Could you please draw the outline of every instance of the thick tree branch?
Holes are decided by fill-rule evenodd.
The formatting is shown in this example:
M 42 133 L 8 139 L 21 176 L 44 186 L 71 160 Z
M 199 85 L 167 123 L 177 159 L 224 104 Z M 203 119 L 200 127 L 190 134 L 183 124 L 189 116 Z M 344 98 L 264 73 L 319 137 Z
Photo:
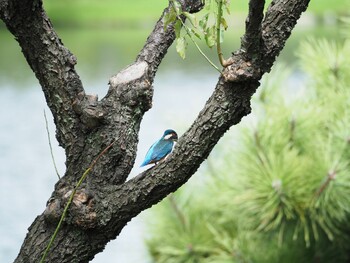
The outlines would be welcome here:
M 251 62 L 259 61 L 261 54 L 261 46 L 262 40 L 261 27 L 261 23 L 263 19 L 263 13 L 265 2 L 264 0 L 249 0 L 249 9 L 248 16 L 246 20 L 246 30 L 245 34 L 242 39 L 241 48 L 244 52 L 247 61 L 253 61 Z
M 301 15 L 306 10 L 310 0 L 301 0 L 285 1 L 275 0 L 271 2 L 266 13 L 263 21 L 260 20 L 263 18 L 263 9 L 264 1 L 254 0 L 250 0 L 248 17 L 246 21 L 246 32 L 242 39 L 241 49 L 233 54 L 230 59 L 232 64 L 224 69 L 223 74 L 226 81 L 237 82 L 253 79 L 260 79 L 263 74 L 270 71 L 272 66 L 280 52 L 283 48 L 287 40 Z
M 144 114 L 152 105 L 154 77 L 158 67 L 175 38 L 175 35 L 172 24 L 168 25 L 167 30 L 164 30 L 163 16 L 168 11 L 169 7 L 167 7 L 158 21 L 139 54 L 135 62 L 110 78 L 109 83 L 110 87 L 106 97 L 101 100 L 98 104 L 102 111 L 108 113 L 104 118 L 104 123 L 90 136 L 98 140 L 103 137 L 101 148 L 97 147 L 94 156 L 109 142 L 116 140 L 117 142 L 111 153 L 116 158 L 109 158 L 106 162 L 102 161 L 99 167 L 99 173 L 94 176 L 88 178 L 89 184 L 98 192 L 105 187 L 109 187 L 112 184 L 119 184 L 124 183 L 134 163 L 137 148 L 139 127 Z M 192 12 L 198 12 L 202 7 L 202 3 L 200 0 L 192 1 L 183 1 L 184 8 Z M 110 177 L 111 173 L 111 167 L 115 171 L 112 178 Z
M 243 83 L 237 83 L 227 82 L 221 77 L 212 96 L 210 98 L 191 127 L 179 140 L 172 154 L 164 161 L 146 171 L 117 188 L 111 192 L 111 200 L 123 200 L 114 204 L 115 216 L 125 218 L 126 223 L 130 219 L 131 211 L 133 216 L 156 203 L 185 183 L 196 171 L 203 161 L 209 154 L 218 141 L 231 126 L 238 123 L 244 116 L 250 113 L 250 98 L 260 83 L 255 80 Z
M 103 249 L 107 242 L 116 237 L 129 220 L 145 209 L 156 203 L 185 183 L 195 172 L 225 132 L 250 112 L 250 98 L 259 85 L 259 80 L 264 73 L 270 71 L 275 58 L 279 54 L 301 14 L 307 7 L 309 0 L 272 1 L 262 24 L 263 1 L 251 0 L 245 35 L 242 41 L 242 48 L 233 54 L 232 59 L 233 64 L 225 69 L 212 95 L 189 130 L 181 137 L 172 154 L 165 161 L 141 174 L 135 178 L 125 182 L 135 160 L 139 128 L 143 114 L 151 107 L 153 91 L 152 84 L 157 69 L 168 48 L 174 40 L 174 33 L 171 25 L 164 33 L 162 19 L 159 20 L 135 62 L 111 78 L 108 94 L 100 102 L 97 97 L 85 95 L 79 79 L 74 70 L 75 59 L 59 40 L 43 10 L 41 1 L 10 1 L 0 0 L 0 16 L 18 40 L 28 61 L 43 87 L 49 106 L 53 113 L 57 126 L 60 143 L 65 146 L 68 160 L 66 174 L 57 184 L 45 212 L 34 221 L 15 262 L 38 262 L 55 228 L 70 193 L 78 179 L 96 156 L 114 140 L 115 143 L 106 156 L 100 159 L 95 168 L 75 196 L 67 217 L 54 243 L 53 252 L 48 254 L 47 262 L 87 262 Z M 201 1 L 181 0 L 184 9 L 193 12 L 201 8 Z
M 264 0 L 249 0 L 249 10 L 248 15 L 246 21 L 246 27 L 244 36 L 242 37 L 241 46 L 240 50 L 235 53 L 227 60 L 229 65 L 229 66 L 224 69 L 223 74 L 225 80 L 233 82 L 242 81 L 253 78 L 257 80 L 261 78 L 262 74 L 260 70 L 261 64 L 260 66 L 262 56 L 261 52 L 262 44 L 262 38 L 261 23 L 263 19 L 263 13 L 265 2 Z
M 110 78 L 109 83 L 110 86 L 107 95 L 101 101 L 97 103 L 96 109 L 101 109 L 102 112 L 107 113 L 103 117 L 102 126 L 99 122 L 94 132 L 89 135 L 90 140 L 95 140 L 94 145 L 101 145 L 93 150 L 89 160 L 113 140 L 117 141 L 116 145 L 111 152 L 112 157 L 102 161 L 96 174 L 88 178 L 88 184 L 98 192 L 105 187 L 112 185 L 124 183 L 132 168 L 136 155 L 139 128 L 143 115 L 152 105 L 154 77 L 158 67 L 175 38 L 175 36 L 172 24 L 168 25 L 167 30 L 164 30 L 163 16 L 168 11 L 169 7 L 167 7 L 153 29 L 144 46 L 137 57 L 135 62 Z M 184 8 L 191 12 L 198 12 L 202 7 L 202 3 L 200 0 L 192 1 L 182 1 Z
M 149 73 L 150 76 L 154 77 L 156 71 L 169 46 L 168 44 L 173 42 L 175 38 L 175 33 L 173 29 L 173 24 L 168 25 L 166 30 L 164 30 L 164 26 L 163 19 L 165 13 L 169 12 L 169 8 L 172 8 L 170 2 L 169 5 L 164 11 L 163 14 L 157 23 L 152 33 L 148 38 L 143 48 L 139 54 L 136 60 L 138 62 L 145 61 L 150 64 Z M 180 2 L 183 10 L 193 13 L 197 12 L 201 10 L 203 6 L 203 1 L 194 1 L 182 0 L 178 2 Z M 159 52 L 152 52 L 156 50 Z
M 283 48 L 292 31 L 301 15 L 307 8 L 310 0 L 289 1 L 285 1 L 273 0 L 269 6 L 262 24 L 262 40 L 263 38 L 262 47 L 262 63 L 261 65 L 262 73 L 269 72 L 276 58 L 279 54 Z
M 61 41 L 53 29 L 52 25 L 43 8 L 41 1 L 19 0 L 8 1 L 2 0 L 0 4 L 0 17 L 5 23 L 10 32 L 13 34 L 20 45 L 23 53 L 41 85 L 48 105 L 52 111 L 57 128 L 57 138 L 60 144 L 66 149 L 71 147 L 74 140 L 77 136 L 76 132 L 80 124 L 72 107 L 72 104 L 78 94 L 83 92 L 83 88 L 79 77 L 75 71 L 76 58 L 68 49 L 64 47 Z
M 250 98 L 259 85 L 259 80 L 263 72 L 268 72 L 271 68 L 276 55 L 283 49 L 284 45 L 290 34 L 290 29 L 294 28 L 302 12 L 306 10 L 309 0 L 291 0 L 287 3 L 283 1 L 270 3 L 274 8 L 269 7 L 262 29 L 264 36 L 264 43 L 251 38 L 251 44 L 262 45 L 258 48 L 251 48 L 260 52 L 259 56 L 265 60 L 258 63 L 261 67 L 258 75 L 246 75 L 243 81 L 228 81 L 221 77 L 213 94 L 189 130 L 181 137 L 172 154 L 165 161 L 150 169 L 115 189 L 108 189 L 111 202 L 115 207 L 111 209 L 113 217 L 117 217 L 126 222 L 145 209 L 156 203 L 185 183 L 196 171 L 202 162 L 209 154 L 214 146 L 227 130 L 233 125 L 240 122 L 241 118 L 250 113 Z M 235 55 L 237 68 L 246 67 L 246 52 L 238 52 Z M 272 34 L 271 23 L 275 24 L 273 18 L 278 18 L 278 24 L 290 26 L 292 28 L 279 27 L 278 30 L 288 30 L 289 33 L 278 33 Z M 267 52 L 266 47 L 274 49 Z M 276 45 L 266 45 L 272 42 Z
M 135 104 L 141 103 L 142 113 L 146 111 L 151 107 L 153 91 L 151 86 L 158 67 L 165 55 L 168 49 L 175 39 L 175 33 L 173 29 L 173 23 L 169 24 L 165 31 L 163 20 L 164 15 L 169 12 L 169 8 L 172 8 L 169 2 L 169 6 L 164 10 L 162 15 L 156 24 L 152 32 L 149 36 L 144 46 L 138 55 L 135 62 L 131 65 L 111 78 L 109 82 L 110 88 L 106 98 L 112 97 L 114 100 L 113 93 L 114 90 L 123 89 L 124 86 L 128 91 L 128 95 L 126 99 L 127 103 L 131 101 Z M 193 1 L 180 0 L 183 10 L 186 10 L 191 13 L 200 11 L 203 6 L 203 2 L 199 0 Z M 119 93 L 115 94 L 120 97 Z M 140 90 L 140 88 L 144 88 L 144 90 Z
M 53 194 L 44 213 L 34 221 L 24 242 L 16 262 L 38 262 L 48 242 L 71 191 L 80 176 L 100 151 L 113 141 L 116 141 L 113 147 L 109 152 L 107 158 L 101 158 L 92 172 L 74 198 L 69 214 L 57 236 L 52 249 L 54 253 L 48 253 L 47 262 L 87 262 L 103 249 L 108 241 L 115 238 L 126 222 L 110 216 L 116 212 L 111 210 L 110 201 L 107 197 L 108 190 L 125 182 L 134 163 L 138 139 L 139 126 L 143 115 L 151 106 L 153 92 L 152 85 L 155 73 L 167 50 L 174 40 L 174 32 L 171 24 L 164 33 L 162 17 L 157 23 L 135 63 L 131 65 L 110 79 L 110 87 L 107 96 L 99 102 L 96 96 L 85 95 L 82 89 L 63 98 L 70 112 L 78 123 L 78 127 L 64 127 L 80 134 L 78 137 L 70 138 L 73 146 L 69 148 L 67 170 L 64 177 L 57 183 Z M 185 7 L 191 2 L 188 6 L 190 12 L 198 11 L 202 6 L 202 1 L 182 1 Z M 28 13 L 30 21 L 37 14 Z M 27 38 L 30 45 L 36 38 Z M 7 19 L 10 26 L 17 27 L 12 24 L 12 19 Z M 54 95 L 59 90 L 49 90 Z M 62 113 L 53 111 L 54 116 Z M 43 78 L 40 71 L 38 78 Z M 21 29 L 15 28 L 14 32 Z M 19 7 L 15 5 L 14 10 Z
M 97 216 L 96 224 L 103 229 L 108 229 L 113 228 L 116 232 L 112 233 L 119 233 L 126 223 L 139 213 L 149 207 L 161 200 L 170 193 L 177 189 L 186 182 L 196 171 L 202 162 L 209 154 L 218 141 L 229 128 L 240 121 L 242 117 L 250 113 L 250 100 L 252 95 L 256 90 L 259 85 L 259 80 L 257 76 L 246 76 L 244 81 L 228 81 L 221 77 L 212 96 L 210 98 L 189 130 L 181 137 L 172 154 L 166 160 L 142 173 L 136 177 L 123 184 L 118 186 L 107 187 L 102 191 L 109 194 L 105 197 L 104 201 L 109 203 L 108 209 L 111 214 L 110 218 L 118 218 L 118 221 L 103 221 L 97 219 L 102 216 Z M 294 17 L 299 17 L 306 8 L 309 0 L 290 0 L 290 5 L 300 5 L 305 7 L 296 10 L 292 21 L 290 21 L 290 15 L 285 15 L 282 22 L 290 24 L 294 27 L 297 21 Z M 283 46 L 289 35 L 285 34 L 271 34 L 272 39 L 268 38 L 267 41 L 281 44 L 278 49 L 282 50 Z M 238 53 L 234 55 L 240 58 L 236 61 L 242 61 L 246 58 L 245 53 Z M 289 7 L 281 4 L 279 11 L 286 14 Z M 272 51 L 271 56 L 265 59 L 272 60 L 275 58 Z M 268 16 L 273 16 L 273 13 L 268 13 Z M 264 52 L 264 49 L 260 48 L 260 52 Z M 260 65 L 265 65 L 262 61 Z

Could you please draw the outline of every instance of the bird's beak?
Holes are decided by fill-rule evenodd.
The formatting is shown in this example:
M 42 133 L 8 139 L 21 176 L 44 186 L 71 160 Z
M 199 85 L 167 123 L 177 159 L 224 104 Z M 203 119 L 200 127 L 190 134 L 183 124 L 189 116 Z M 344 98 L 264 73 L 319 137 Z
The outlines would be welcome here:
M 173 134 L 173 136 L 172 140 L 176 142 L 178 141 L 178 137 L 177 134 Z

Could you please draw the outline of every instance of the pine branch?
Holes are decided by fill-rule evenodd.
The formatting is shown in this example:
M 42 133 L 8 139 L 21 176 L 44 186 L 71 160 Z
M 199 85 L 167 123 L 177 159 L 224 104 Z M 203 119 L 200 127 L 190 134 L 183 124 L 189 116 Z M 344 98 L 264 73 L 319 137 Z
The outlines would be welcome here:
M 174 212 L 181 223 L 184 229 L 187 229 L 188 224 L 187 224 L 185 216 L 182 212 L 177 204 L 173 194 L 170 194 L 168 198 L 171 206 Z

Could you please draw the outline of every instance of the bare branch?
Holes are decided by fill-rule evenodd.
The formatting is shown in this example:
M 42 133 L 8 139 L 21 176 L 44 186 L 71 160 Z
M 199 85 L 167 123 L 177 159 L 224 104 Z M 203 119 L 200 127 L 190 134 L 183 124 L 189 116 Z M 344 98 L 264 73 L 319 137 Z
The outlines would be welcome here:
M 253 79 L 259 80 L 264 73 L 269 72 L 276 58 L 279 54 L 301 15 L 306 9 L 310 0 L 303 0 L 283 1 L 273 0 L 269 6 L 260 29 L 260 24 L 262 17 L 263 1 L 255 0 L 251 0 L 249 15 L 246 24 L 246 33 L 242 40 L 241 49 L 235 53 L 230 59 L 232 64 L 224 69 L 223 74 L 226 81 L 237 82 Z
M 246 31 L 242 39 L 241 49 L 245 51 L 245 55 L 250 57 L 245 58 L 249 61 L 258 60 L 257 58 L 260 58 L 261 54 L 261 44 L 262 40 L 261 35 L 261 23 L 263 19 L 263 13 L 265 2 L 264 0 L 249 0 L 249 11 L 248 16 L 246 20 Z
M 261 54 L 262 52 L 262 65 L 261 63 L 262 72 L 269 72 L 276 58 L 284 47 L 286 41 L 289 37 L 292 31 L 301 15 L 307 8 L 310 0 L 305 0 L 283 1 L 273 0 L 269 6 L 262 24 L 262 40 L 263 38 Z

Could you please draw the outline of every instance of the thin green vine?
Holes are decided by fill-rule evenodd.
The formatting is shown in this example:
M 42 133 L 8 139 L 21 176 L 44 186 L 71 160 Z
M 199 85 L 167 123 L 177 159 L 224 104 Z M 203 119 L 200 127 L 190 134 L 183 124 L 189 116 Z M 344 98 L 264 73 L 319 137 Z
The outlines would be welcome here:
M 217 52 L 220 63 L 224 68 L 226 65 L 227 64 L 225 59 L 224 59 L 221 47 L 221 26 L 222 12 L 222 8 L 223 0 L 218 0 L 218 7 L 216 25 L 216 33 L 217 31 L 216 40 Z
M 73 200 L 75 194 L 77 190 L 86 178 L 88 174 L 93 168 L 97 162 L 100 158 L 102 156 L 112 147 L 115 142 L 114 140 L 113 142 L 106 147 L 93 161 L 90 165 L 85 171 L 76 185 L 73 190 L 66 205 L 65 206 L 63 212 L 54 232 L 46 248 L 40 261 L 40 263 L 44 263 L 44 262 L 51 247 L 57 235 L 66 216 L 68 210 Z
M 58 177 L 59 180 L 61 178 L 57 168 L 54 156 L 51 142 L 49 129 L 48 124 L 48 122 L 45 110 L 44 111 L 44 116 L 45 120 L 46 128 L 48 139 L 49 145 L 51 156 L 55 170 Z

